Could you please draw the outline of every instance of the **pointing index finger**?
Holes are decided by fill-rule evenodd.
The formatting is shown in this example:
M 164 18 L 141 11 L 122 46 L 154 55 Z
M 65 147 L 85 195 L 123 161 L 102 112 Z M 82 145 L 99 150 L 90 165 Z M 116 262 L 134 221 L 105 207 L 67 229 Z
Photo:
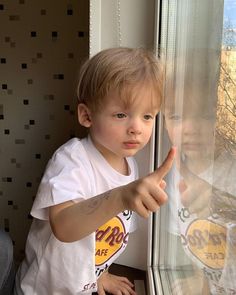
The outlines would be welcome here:
M 171 168 L 175 157 L 176 151 L 176 147 L 172 147 L 169 152 L 166 158 L 160 167 L 155 171 L 158 175 L 161 179 L 162 178 L 168 173 Z
M 185 181 L 189 182 L 193 182 L 194 180 L 198 178 L 198 177 L 191 172 L 184 161 L 182 160 L 181 155 L 177 155 L 176 158 L 176 164 L 177 168 L 181 175 L 185 180 Z

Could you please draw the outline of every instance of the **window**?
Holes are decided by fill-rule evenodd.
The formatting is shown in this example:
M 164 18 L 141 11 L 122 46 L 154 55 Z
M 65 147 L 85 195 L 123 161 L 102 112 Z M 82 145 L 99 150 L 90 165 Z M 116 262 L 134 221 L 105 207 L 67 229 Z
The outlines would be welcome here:
M 160 1 L 159 14 L 161 27 L 159 31 L 160 54 L 165 58 L 165 101 L 162 114 L 158 123 L 158 147 L 157 162 L 163 161 L 170 146 L 175 145 L 178 151 L 175 164 L 172 170 L 166 178 L 169 201 L 152 220 L 153 235 L 151 260 L 154 283 L 151 287 L 151 294 L 236 294 L 236 109 L 236 4 L 234 0 L 180 0 Z

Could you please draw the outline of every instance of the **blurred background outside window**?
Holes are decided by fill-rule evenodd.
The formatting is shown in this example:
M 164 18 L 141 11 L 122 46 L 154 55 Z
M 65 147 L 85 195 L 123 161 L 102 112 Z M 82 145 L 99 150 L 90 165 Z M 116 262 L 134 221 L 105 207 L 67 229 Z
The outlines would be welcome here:
M 236 4 L 235 0 L 181 0 L 161 1 L 160 12 L 161 23 L 160 36 L 160 52 L 165 60 L 165 99 L 162 115 L 159 121 L 159 149 L 157 160 L 162 161 L 171 145 L 175 145 L 178 151 L 176 160 L 173 168 L 166 179 L 168 188 L 169 202 L 154 218 L 153 268 L 159 294 L 225 294 L 236 294 Z

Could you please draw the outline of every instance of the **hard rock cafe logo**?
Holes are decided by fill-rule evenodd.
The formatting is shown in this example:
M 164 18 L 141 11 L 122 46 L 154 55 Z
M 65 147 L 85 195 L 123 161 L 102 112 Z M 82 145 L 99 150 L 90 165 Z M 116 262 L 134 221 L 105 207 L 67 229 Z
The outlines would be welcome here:
M 98 229 L 96 232 L 96 249 L 95 256 L 96 266 L 102 265 L 103 264 L 107 261 L 113 256 L 122 248 L 123 244 L 127 244 L 128 240 L 128 237 L 129 233 L 126 233 L 126 231 L 123 223 L 121 219 L 117 216 L 116 216 Z
M 196 220 L 190 224 L 186 232 L 186 236 L 182 235 L 182 239 L 183 243 L 197 259 L 201 261 L 204 265 L 213 269 L 222 269 L 224 265 L 225 256 L 226 252 L 226 228 L 209 220 Z

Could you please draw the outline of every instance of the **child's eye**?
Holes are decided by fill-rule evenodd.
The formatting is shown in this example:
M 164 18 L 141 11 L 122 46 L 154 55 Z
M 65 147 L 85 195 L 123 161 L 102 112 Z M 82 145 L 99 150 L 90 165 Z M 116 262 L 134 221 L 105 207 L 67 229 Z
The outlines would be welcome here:
M 114 117 L 121 119 L 126 117 L 126 114 L 122 113 L 118 113 L 114 115 L 116 116 Z
M 168 119 L 171 120 L 177 121 L 181 120 L 182 117 L 179 115 L 177 114 L 173 114 L 169 116 Z
M 151 115 L 144 115 L 144 119 L 147 120 L 152 120 L 153 118 L 153 116 Z

